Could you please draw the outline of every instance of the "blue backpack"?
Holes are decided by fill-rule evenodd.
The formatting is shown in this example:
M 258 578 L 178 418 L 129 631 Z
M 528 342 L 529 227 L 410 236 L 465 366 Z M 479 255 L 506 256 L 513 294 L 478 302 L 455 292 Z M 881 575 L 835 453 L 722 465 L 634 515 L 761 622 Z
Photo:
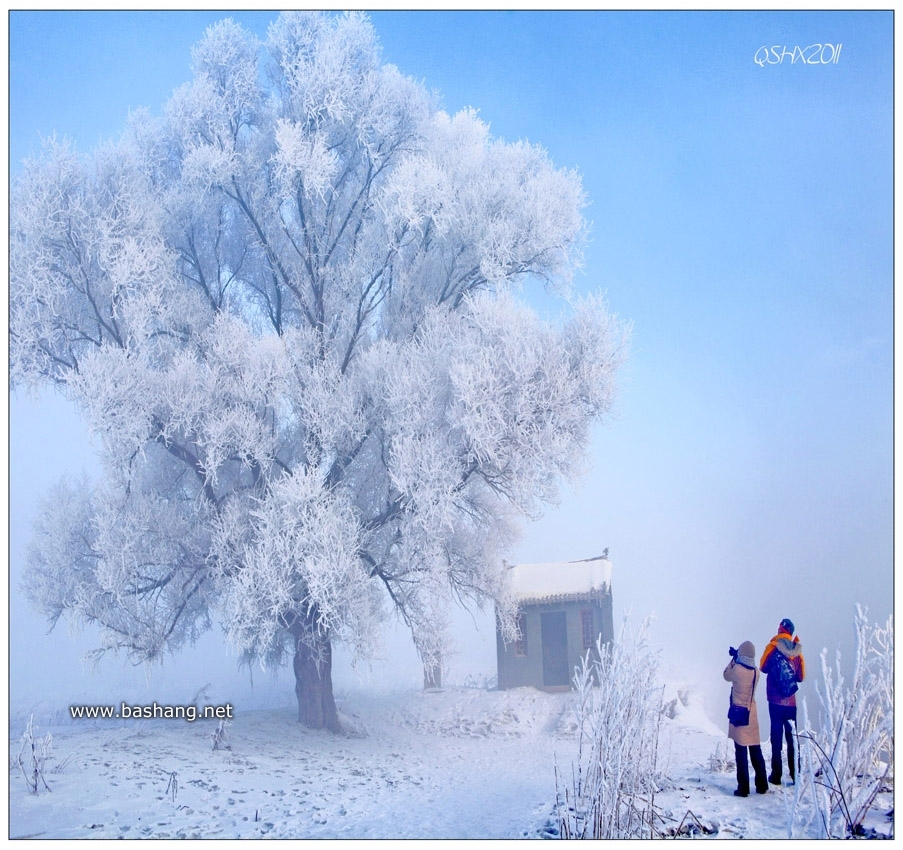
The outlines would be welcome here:
M 768 660 L 766 672 L 769 677 L 769 681 L 777 695 L 781 698 L 785 698 L 794 694 L 798 689 L 795 670 L 789 658 L 782 653 L 776 647 L 772 652 Z

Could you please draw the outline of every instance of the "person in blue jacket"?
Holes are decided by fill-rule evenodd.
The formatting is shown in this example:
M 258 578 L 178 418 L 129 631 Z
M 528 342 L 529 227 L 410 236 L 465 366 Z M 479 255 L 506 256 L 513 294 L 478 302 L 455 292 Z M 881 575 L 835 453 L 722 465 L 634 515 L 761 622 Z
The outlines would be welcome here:
M 780 786 L 782 779 L 782 743 L 786 738 L 787 748 L 788 770 L 791 784 L 795 783 L 796 769 L 793 730 L 797 720 L 796 684 L 805 679 L 805 663 L 799 638 L 794 636 L 794 623 L 786 617 L 780 622 L 777 633 L 768 644 L 761 657 L 759 669 L 767 675 L 766 693 L 768 702 L 770 722 L 771 766 L 769 782 Z

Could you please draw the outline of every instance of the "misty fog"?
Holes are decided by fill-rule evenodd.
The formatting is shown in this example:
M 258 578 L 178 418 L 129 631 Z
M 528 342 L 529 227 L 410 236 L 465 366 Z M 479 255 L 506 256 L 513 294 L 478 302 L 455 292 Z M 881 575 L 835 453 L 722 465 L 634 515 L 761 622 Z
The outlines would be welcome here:
M 578 488 L 564 487 L 560 505 L 526 527 L 511 562 L 570 561 L 611 551 L 615 618 L 655 616 L 651 637 L 662 649 L 662 676 L 703 694 L 710 717 L 720 724 L 728 694 L 721 676 L 729 646 L 751 639 L 760 653 L 783 617 L 792 618 L 804 646 L 810 679 L 818 677 L 820 650 L 852 656 L 856 602 L 880 622 L 893 611 L 893 422 L 892 35 L 886 16 L 865 14 L 377 13 L 372 16 L 387 61 L 439 91 L 449 113 L 473 105 L 498 136 L 543 144 L 556 165 L 581 171 L 594 229 L 578 291 L 605 290 L 612 311 L 633 323 L 633 351 L 620 383 L 615 420 L 594 432 L 590 467 Z M 9 395 L 9 700 L 14 723 L 33 711 L 53 718 L 73 702 L 185 701 L 209 682 L 211 700 L 250 708 L 293 703 L 292 671 L 239 670 L 216 625 L 194 648 L 150 670 L 110 657 L 93 666 L 82 657 L 98 643 L 90 626 L 75 634 L 61 621 L 53 632 L 18 590 L 40 499 L 61 476 L 97 473 L 90 437 L 74 409 L 48 389 L 35 401 L 21 389 Z M 13 174 L 40 134 L 71 134 L 83 150 L 119 132 L 129 109 L 146 104 L 154 113 L 188 72 L 189 46 L 222 14 L 204 13 L 187 28 L 179 13 L 158 13 L 145 29 L 140 13 L 65 18 L 66 13 L 12 12 L 10 23 L 10 159 Z M 385 657 L 354 670 L 341 650 L 334 670 L 335 690 L 420 688 L 423 671 L 403 624 L 388 623 Z M 494 616 L 491 610 L 458 613 L 446 679 L 451 684 L 490 682 L 496 671 Z M 759 46 L 777 41 L 802 44 L 829 38 L 844 44 L 843 60 L 831 67 L 761 67 L 753 60 Z M 183 58 L 157 80 L 141 58 L 159 43 Z M 231 14 L 261 36 L 271 15 Z M 93 123 L 92 103 L 103 101 L 113 123 Z M 84 60 L 104 52 L 109 65 Z M 146 77 L 138 94 L 124 87 Z

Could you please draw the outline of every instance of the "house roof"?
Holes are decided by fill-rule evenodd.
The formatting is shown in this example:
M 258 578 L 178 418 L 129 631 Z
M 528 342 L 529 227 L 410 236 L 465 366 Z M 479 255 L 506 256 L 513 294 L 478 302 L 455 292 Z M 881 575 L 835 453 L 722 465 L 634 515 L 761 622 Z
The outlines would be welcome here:
M 543 603 L 595 597 L 610 591 L 612 564 L 605 555 L 585 560 L 513 565 L 509 567 L 509 575 L 514 595 L 518 603 Z

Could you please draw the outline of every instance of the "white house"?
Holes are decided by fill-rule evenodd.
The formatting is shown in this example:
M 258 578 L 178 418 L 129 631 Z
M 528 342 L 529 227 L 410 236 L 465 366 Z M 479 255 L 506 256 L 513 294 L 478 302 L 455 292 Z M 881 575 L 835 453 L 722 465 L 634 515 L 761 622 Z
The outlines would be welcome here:
M 518 640 L 506 645 L 497 631 L 498 687 L 504 689 L 531 685 L 543 690 L 564 690 L 571 686 L 574 669 L 587 652 L 594 650 L 599 637 L 605 643 L 613 638 L 611 580 L 612 566 L 607 551 L 602 556 L 576 561 L 512 565 L 509 569 L 511 585 L 518 604 Z

